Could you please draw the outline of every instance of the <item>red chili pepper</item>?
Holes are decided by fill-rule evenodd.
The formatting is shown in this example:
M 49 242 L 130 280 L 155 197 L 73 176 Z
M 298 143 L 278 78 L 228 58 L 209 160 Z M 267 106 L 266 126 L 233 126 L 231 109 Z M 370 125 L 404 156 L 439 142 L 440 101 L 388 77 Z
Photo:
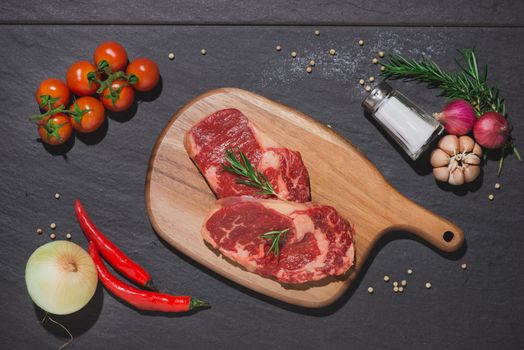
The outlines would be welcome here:
M 95 243 L 98 250 L 102 255 L 112 266 L 126 277 L 141 286 L 153 290 L 158 290 L 153 283 L 150 274 L 143 268 L 132 260 L 114 244 L 101 232 L 96 227 L 87 214 L 81 202 L 77 199 L 75 202 L 75 210 L 80 226 L 89 240 Z
M 112 293 L 138 309 L 143 310 L 167 312 L 183 312 L 192 310 L 199 307 L 209 307 L 209 303 L 187 296 L 175 296 L 167 294 L 142 290 L 134 287 L 123 282 L 118 279 L 107 270 L 98 252 L 96 245 L 91 241 L 89 244 L 89 252 L 94 262 L 97 269 L 99 278 L 107 289 Z

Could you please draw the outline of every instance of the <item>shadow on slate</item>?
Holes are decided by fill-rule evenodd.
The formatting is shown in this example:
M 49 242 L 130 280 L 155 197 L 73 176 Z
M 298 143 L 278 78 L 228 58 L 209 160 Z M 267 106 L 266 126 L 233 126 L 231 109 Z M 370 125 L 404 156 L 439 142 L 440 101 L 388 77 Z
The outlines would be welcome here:
M 104 298 L 103 288 L 101 283 L 98 283 L 97 288 L 93 297 L 85 307 L 75 313 L 68 315 L 58 315 L 50 314 L 49 316 L 55 321 L 61 324 L 70 331 L 73 337 L 77 337 L 88 331 L 97 321 L 101 312 Z M 46 319 L 42 325 L 44 328 L 58 337 L 64 338 L 68 338 L 68 334 L 63 328 L 49 320 Z M 35 304 L 34 305 L 35 315 L 40 322 L 44 318 L 46 313 Z
M 138 103 L 145 102 L 150 102 L 156 100 L 160 95 L 163 89 L 163 80 L 162 76 L 160 76 L 159 81 L 155 87 L 152 90 L 145 92 L 136 91 L 136 99 L 140 102 Z
M 67 159 L 67 153 L 71 150 L 75 143 L 75 140 L 74 133 L 69 140 L 63 144 L 54 146 L 53 145 L 49 145 L 43 142 L 40 138 L 36 139 L 36 141 L 42 144 L 45 150 L 49 153 L 54 156 L 63 156 L 64 159 Z
M 109 125 L 107 118 L 105 118 L 103 123 L 96 131 L 89 133 L 84 133 L 76 132 L 76 137 L 83 143 L 89 145 L 95 145 L 102 141 L 106 135 L 108 131 L 108 123 Z
M 157 235 L 160 242 L 175 255 L 190 265 L 203 271 L 212 277 L 233 288 L 245 294 L 286 310 L 297 313 L 310 316 L 323 317 L 328 316 L 335 313 L 345 305 L 358 288 L 367 271 L 381 249 L 389 243 L 396 240 L 406 239 L 418 242 L 429 248 L 442 257 L 455 261 L 461 259 L 465 254 L 467 250 L 467 241 L 465 241 L 462 247 L 457 251 L 450 253 L 442 252 L 427 242 L 415 235 L 411 233 L 403 231 L 392 231 L 387 233 L 381 238 L 377 242 L 370 252 L 364 264 L 346 292 L 332 304 L 322 308 L 307 308 L 287 303 L 270 297 L 250 289 L 234 282 L 214 271 L 202 265 L 188 257 L 171 246 L 163 239 Z M 213 300 L 203 298 L 212 305 Z

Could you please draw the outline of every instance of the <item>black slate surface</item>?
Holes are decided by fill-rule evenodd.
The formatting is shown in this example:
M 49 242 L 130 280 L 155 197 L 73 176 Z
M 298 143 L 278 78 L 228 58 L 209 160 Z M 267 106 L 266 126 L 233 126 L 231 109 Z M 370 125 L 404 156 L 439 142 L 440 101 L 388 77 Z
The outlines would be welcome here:
M 250 24 L 309 25 L 313 24 L 332 25 L 375 25 L 462 26 L 503 27 L 524 25 L 524 2 L 517 0 L 467 0 L 458 2 L 454 0 L 426 1 L 412 0 L 386 0 L 371 2 L 334 0 L 330 1 L 276 0 L 264 1 L 252 0 L 236 1 L 176 0 L 150 1 L 130 0 L 123 2 L 96 0 L 81 2 L 76 1 L 48 0 L 44 6 L 41 2 L 28 0 L 7 0 L 0 4 L 0 23 L 45 23 L 76 24 L 80 23 L 177 24 Z
M 162 315 L 138 312 L 118 300 L 100 287 L 89 306 L 73 316 L 57 318 L 73 331 L 75 339 L 71 348 L 141 349 L 145 348 L 216 349 L 285 349 L 352 348 L 375 349 L 521 349 L 524 339 L 523 254 L 523 167 L 510 155 L 501 178 L 496 179 L 496 162 L 488 162 L 480 182 L 461 193 L 437 186 L 424 160 L 415 164 L 408 162 L 364 115 L 360 106 L 364 93 L 357 80 L 378 73 L 370 61 L 378 50 L 394 50 L 413 56 L 427 55 L 451 69 L 456 48 L 476 45 L 480 61 L 491 65 L 491 82 L 500 86 L 513 121 L 516 140 L 524 140 L 523 105 L 521 82 L 524 29 L 516 28 L 320 27 L 320 38 L 313 35 L 314 26 L 189 26 L 5 25 L 0 28 L 2 122 L 0 126 L 0 156 L 2 167 L 0 186 L 1 262 L 0 284 L 1 314 L 0 343 L 4 349 L 57 348 L 68 338 L 53 324 L 39 325 L 42 313 L 36 309 L 25 291 L 24 274 L 26 260 L 35 248 L 49 241 L 49 224 L 56 221 L 58 238 L 71 231 L 74 242 L 87 246 L 74 217 L 73 198 L 81 198 L 96 224 L 135 260 L 146 266 L 163 289 L 174 293 L 186 293 L 211 301 L 212 309 L 189 315 Z M 150 227 L 144 204 L 144 180 L 150 152 L 164 125 L 183 104 L 203 91 L 224 86 L 242 87 L 294 107 L 329 125 L 363 150 L 395 187 L 415 201 L 457 223 L 466 233 L 467 245 L 459 254 L 443 255 L 400 231 L 382 240 L 359 279 L 340 301 L 323 310 L 308 310 L 280 303 L 238 286 L 201 267 L 165 245 Z M 126 46 L 130 57 L 147 56 L 158 62 L 164 82 L 157 96 L 146 96 L 130 114 L 110 117 L 104 130 L 91 138 L 77 138 L 67 153 L 46 150 L 38 141 L 35 128 L 30 125 L 26 117 L 37 112 L 33 95 L 39 81 L 50 76 L 63 77 L 67 66 L 77 59 L 89 59 L 98 42 L 115 39 Z M 434 92 L 413 84 L 399 82 L 395 85 L 428 111 L 437 111 L 444 103 Z M 394 280 L 408 279 L 408 288 L 403 295 L 394 294 L 390 285 L 381 280 L 386 273 Z M 312 75 L 305 74 L 306 62 L 312 58 L 318 63 Z M 332 47 L 339 52 L 334 58 L 325 53 Z M 169 51 L 177 53 L 174 62 L 166 59 Z M 42 226 L 46 234 L 37 237 L 35 229 Z M 367 42 L 362 48 L 355 44 L 360 37 Z M 284 46 L 281 54 L 274 50 L 276 43 Z M 486 200 L 489 193 L 497 195 L 493 203 Z M 430 291 L 423 287 L 427 280 L 434 285 Z M 414 269 L 413 277 L 405 275 L 406 268 Z M 295 60 L 289 56 L 291 49 L 299 53 Z M 500 191 L 492 189 L 497 181 L 503 185 Z M 376 289 L 372 296 L 366 292 L 369 285 Z M 200 56 L 199 49 L 206 48 L 209 54 Z M 466 271 L 459 267 L 463 261 L 469 265 Z M 54 199 L 55 191 L 61 193 L 60 201 Z

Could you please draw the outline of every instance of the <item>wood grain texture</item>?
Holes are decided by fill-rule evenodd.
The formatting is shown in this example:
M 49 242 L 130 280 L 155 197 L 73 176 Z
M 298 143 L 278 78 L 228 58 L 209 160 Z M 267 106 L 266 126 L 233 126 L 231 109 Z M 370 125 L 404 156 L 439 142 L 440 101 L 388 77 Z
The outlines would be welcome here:
M 159 138 L 151 156 L 146 181 L 146 205 L 151 222 L 157 233 L 170 244 L 199 263 L 236 282 L 261 293 L 286 302 L 306 307 L 323 307 L 332 303 L 344 293 L 363 265 L 372 247 L 385 232 L 396 230 L 408 230 L 442 250 L 449 252 L 458 249 L 464 241 L 463 233 L 457 226 L 412 202 L 390 186 L 371 162 L 353 145 L 325 126 L 299 112 L 260 96 L 240 89 L 225 88 L 208 92 L 194 99 L 179 111 L 168 124 Z M 238 108 L 264 132 L 284 146 L 300 151 L 310 174 L 313 201 L 334 206 L 342 215 L 355 225 L 356 265 L 349 272 L 340 278 L 328 278 L 321 281 L 294 286 L 285 285 L 242 269 L 224 258 L 205 244 L 200 234 L 203 221 L 215 201 L 215 197 L 185 151 L 183 141 L 185 132 L 199 120 L 216 111 L 225 108 Z M 453 238 L 448 243 L 443 237 L 443 233 L 452 232 Z

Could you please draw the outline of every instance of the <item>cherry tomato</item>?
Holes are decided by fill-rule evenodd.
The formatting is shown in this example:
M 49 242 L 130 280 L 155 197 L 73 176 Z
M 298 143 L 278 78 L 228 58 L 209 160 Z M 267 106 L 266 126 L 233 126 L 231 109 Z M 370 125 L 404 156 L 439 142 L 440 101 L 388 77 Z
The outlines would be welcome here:
M 149 59 L 145 58 L 138 58 L 129 63 L 125 74 L 129 75 L 134 74 L 138 78 L 137 82 L 132 87 L 138 91 L 144 92 L 152 89 L 158 84 L 160 76 L 158 67 L 155 62 Z
M 91 96 L 87 96 L 77 99 L 68 109 L 74 112 L 71 116 L 71 123 L 74 129 L 83 133 L 89 133 L 98 129 L 103 123 L 105 119 L 105 110 L 101 101 Z M 81 111 L 87 111 L 84 113 Z
M 118 80 L 112 83 L 111 87 L 113 91 L 112 93 L 109 88 L 104 89 L 100 97 L 103 104 L 107 109 L 116 112 L 120 112 L 125 110 L 129 108 L 133 103 L 135 99 L 135 94 L 133 89 L 126 81 Z M 114 102 L 110 95 L 113 94 Z
M 102 60 L 107 61 L 112 72 L 123 71 L 126 67 L 128 62 L 128 58 L 127 53 L 124 47 L 118 43 L 113 41 L 101 43 L 95 50 L 94 55 L 94 61 L 97 67 Z
M 58 107 L 62 105 L 66 106 L 69 101 L 70 96 L 70 92 L 66 84 L 62 80 L 55 78 L 50 78 L 41 82 L 36 92 L 35 97 L 38 104 L 45 110 L 49 110 L 49 106 L 46 102 L 42 107 L 42 96 L 48 95 L 52 98 L 58 100 L 51 106 Z
M 40 136 L 42 141 L 47 144 L 52 145 L 59 145 L 64 143 L 71 137 L 72 133 L 72 128 L 69 117 L 62 113 L 58 113 L 48 117 L 43 123 L 39 123 L 38 130 Z
M 90 82 L 88 79 L 88 74 L 92 72 L 97 72 L 96 66 L 87 61 L 77 61 L 68 68 L 66 75 L 66 79 L 67 85 L 71 91 L 75 94 L 79 96 L 84 96 L 93 95 L 99 87 L 98 83 L 94 82 Z

